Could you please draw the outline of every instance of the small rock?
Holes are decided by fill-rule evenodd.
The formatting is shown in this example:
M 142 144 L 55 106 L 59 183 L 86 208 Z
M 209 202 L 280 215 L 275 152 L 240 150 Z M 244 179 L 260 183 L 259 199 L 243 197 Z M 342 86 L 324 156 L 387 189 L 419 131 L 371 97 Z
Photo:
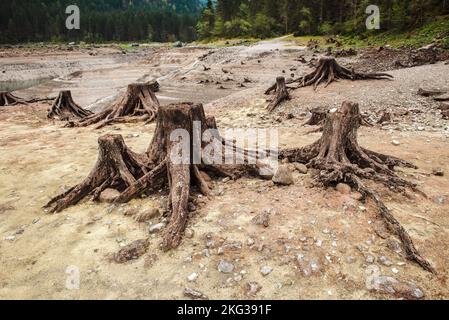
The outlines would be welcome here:
M 351 187 L 348 185 L 343 183 L 339 183 L 336 187 L 336 189 L 339 193 L 347 195 L 351 193 Z
M 125 216 L 130 217 L 136 216 L 139 212 L 140 211 L 136 208 L 130 208 L 128 209 L 124 212 L 124 214 Z
M 160 223 L 150 226 L 149 231 L 150 234 L 158 233 L 159 232 L 165 227 L 165 223 Z
M 111 203 L 117 198 L 120 196 L 120 192 L 118 190 L 110 188 L 106 188 L 100 195 L 99 200 L 100 202 Z
M 380 263 L 385 266 L 391 266 L 394 264 L 391 261 L 384 256 L 382 256 L 378 258 L 379 263 Z
M 399 146 L 401 143 L 397 140 L 393 140 L 392 143 L 394 146 Z
M 187 230 L 186 228 L 185 235 L 186 237 L 190 239 L 192 239 L 194 236 L 194 230 L 189 228 Z
M 269 225 L 270 220 L 270 216 L 269 212 L 265 211 L 264 212 L 256 216 L 252 219 L 252 221 L 254 224 L 264 226 L 266 229 Z
M 257 294 L 262 288 L 262 287 L 259 283 L 255 282 L 249 282 L 245 284 L 245 295 L 249 297 L 255 297 Z
M 421 299 L 425 296 L 422 290 L 414 284 L 410 282 L 401 282 L 392 277 L 384 276 L 377 276 L 372 279 L 370 285 L 371 285 L 371 289 L 381 293 L 386 293 L 391 294 L 407 299 Z
M 368 255 L 367 257 L 366 255 L 366 262 L 370 264 L 374 263 L 375 259 L 372 255 Z
M 144 211 L 137 215 L 135 219 L 137 222 L 142 223 L 150 221 L 150 220 L 159 216 L 160 216 L 160 212 L 158 209 L 154 208 L 152 208 Z
M 247 241 L 247 245 L 250 246 L 254 245 L 255 244 L 255 240 L 251 238 L 248 238 Z
M 306 165 L 299 163 L 294 163 L 294 166 L 297 171 L 302 174 L 306 174 L 308 173 L 308 169 Z
M 432 170 L 432 174 L 436 176 L 443 177 L 444 175 L 444 170 L 441 168 L 435 168 Z
M 186 297 L 196 300 L 208 300 L 208 298 L 206 295 L 199 291 L 186 287 L 185 286 L 183 293 Z
M 198 274 L 194 272 L 195 273 L 190 274 L 187 278 L 189 282 L 192 282 L 197 280 L 198 276 Z
M 149 244 L 148 240 L 144 239 L 146 240 L 138 240 L 128 245 L 123 248 L 117 253 L 114 256 L 114 258 L 115 262 L 119 263 L 123 263 L 128 262 L 128 261 L 137 259 L 144 254 L 145 254 L 148 249 L 149 245 Z
M 4 240 L 9 241 L 14 241 L 16 237 L 14 236 L 6 236 L 4 239 Z
M 273 270 L 274 269 L 268 266 L 264 266 L 260 268 L 260 271 L 263 276 L 266 276 L 270 274 Z
M 284 185 L 290 185 L 294 183 L 292 174 L 288 166 L 289 165 L 281 165 L 276 172 L 273 177 L 272 180 L 275 184 Z
M 228 274 L 233 272 L 234 270 L 234 265 L 231 263 L 225 260 L 221 260 L 218 265 L 218 271 L 222 273 Z

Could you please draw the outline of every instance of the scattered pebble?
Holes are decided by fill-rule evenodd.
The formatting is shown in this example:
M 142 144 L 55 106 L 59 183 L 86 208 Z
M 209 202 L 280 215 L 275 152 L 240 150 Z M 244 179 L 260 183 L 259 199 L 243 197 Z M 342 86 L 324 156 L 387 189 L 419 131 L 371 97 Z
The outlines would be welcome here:
M 260 268 L 260 271 L 263 276 L 266 276 L 270 274 L 273 270 L 274 269 L 268 266 L 264 266 Z
M 234 266 L 232 263 L 225 260 L 221 260 L 218 265 L 218 271 L 222 273 L 228 274 L 233 272 L 234 270 Z

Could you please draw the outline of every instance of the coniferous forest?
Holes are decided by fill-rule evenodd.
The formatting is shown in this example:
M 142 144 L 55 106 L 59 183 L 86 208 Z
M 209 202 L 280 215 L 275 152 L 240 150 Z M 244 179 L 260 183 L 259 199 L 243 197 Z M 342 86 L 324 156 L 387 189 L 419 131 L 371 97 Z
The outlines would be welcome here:
M 361 33 L 366 31 L 365 21 L 368 16 L 365 11 L 369 5 L 377 5 L 380 9 L 380 19 L 382 31 L 392 31 L 401 32 L 419 27 L 433 17 L 449 13 L 449 0 L 380 0 L 376 1 L 368 0 L 261 0 L 257 1 L 251 0 L 217 0 L 215 6 L 213 1 L 209 0 L 198 26 L 198 33 L 200 38 L 222 37 L 239 37 L 246 36 L 260 38 L 264 38 L 293 33 L 297 35 L 313 35 Z
M 0 43 L 19 43 L 24 42 L 80 40 L 92 42 L 107 41 L 135 41 L 139 40 L 165 42 L 178 40 L 189 41 L 196 39 L 195 27 L 201 9 L 200 0 L 95 0 L 1 0 L 0 5 Z M 68 30 L 65 26 L 65 22 L 68 16 L 65 12 L 66 7 L 70 5 L 78 5 L 80 12 L 81 30 Z

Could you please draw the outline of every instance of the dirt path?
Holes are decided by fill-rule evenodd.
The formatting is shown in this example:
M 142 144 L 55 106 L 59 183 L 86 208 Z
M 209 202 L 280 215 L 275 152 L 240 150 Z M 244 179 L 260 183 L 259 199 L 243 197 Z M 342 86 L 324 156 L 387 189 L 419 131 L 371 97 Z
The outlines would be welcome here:
M 422 254 L 429 259 L 440 273 L 434 277 L 406 260 L 397 247 L 397 240 L 385 231 L 372 204 L 359 202 L 357 192 L 344 194 L 332 189 L 324 190 L 313 187 L 311 174 L 294 173 L 294 185 L 286 187 L 274 186 L 271 181 L 258 180 L 220 181 L 214 183 L 213 196 L 205 203 L 199 196 L 197 210 L 193 213 L 188 226 L 194 233 L 176 250 L 166 253 L 159 250 L 161 234 L 150 234 L 150 249 L 144 257 L 123 265 L 110 262 L 110 255 L 135 240 L 147 238 L 149 225 L 136 223 L 129 213 L 155 208 L 165 211 L 166 201 L 162 194 L 117 207 L 86 202 L 55 215 L 47 215 L 42 208 L 49 198 L 84 178 L 96 160 L 98 136 L 108 133 L 121 133 L 132 150 L 143 153 L 153 135 L 154 125 L 120 125 L 97 131 L 90 129 L 67 129 L 45 119 L 45 105 L 1 108 L 0 116 L 0 298 L 63 299 L 182 299 L 185 286 L 196 289 L 213 299 L 393 299 L 402 297 L 370 290 L 366 285 L 371 272 L 416 284 L 428 299 L 449 298 L 448 278 L 449 208 L 449 122 L 441 119 L 433 101 L 415 96 L 415 91 L 425 82 L 430 86 L 449 86 L 448 66 L 441 64 L 392 71 L 394 82 L 340 82 L 315 92 L 308 88 L 295 91 L 292 100 L 284 104 L 273 114 L 266 114 L 264 90 L 282 70 L 299 75 L 308 68 L 294 61 L 304 48 L 294 48 L 278 39 L 249 47 L 233 47 L 212 50 L 201 48 L 160 49 L 138 61 L 104 70 L 84 71 L 81 76 L 52 89 L 56 91 L 66 86 L 76 92 L 75 99 L 87 104 L 109 95 L 137 76 L 161 77 L 162 90 L 159 94 L 166 102 L 184 100 L 208 102 L 205 112 L 216 116 L 221 130 L 231 127 L 252 128 L 278 128 L 282 147 L 303 146 L 317 139 L 319 134 L 304 134 L 311 129 L 301 126 L 308 117 L 307 109 L 318 105 L 337 106 L 345 99 L 359 100 L 362 109 L 375 119 L 381 110 L 388 108 L 397 113 L 394 123 L 381 127 L 361 128 L 359 141 L 362 146 L 406 159 L 419 166 L 419 170 L 404 170 L 399 174 L 418 183 L 429 199 L 412 194 L 407 197 L 376 187 L 393 213 L 408 230 Z M 75 266 L 80 272 L 80 290 L 70 290 L 66 287 L 68 266 Z M 251 219 L 265 212 L 271 217 L 267 228 L 254 224 Z M 235 269 L 230 273 L 218 272 L 219 261 L 231 263 Z M 439 166 L 447 175 L 438 178 L 430 173 Z M 259 270 L 264 267 L 273 271 L 265 276 Z M 41 94 L 42 85 L 28 91 Z M 247 296 L 249 286 L 255 288 L 254 296 Z M 154 225 L 162 221 L 160 216 L 149 222 Z M 194 273 L 198 274 L 194 282 L 186 279 Z M 287 113 L 293 113 L 293 120 L 284 118 Z M 246 76 L 252 80 L 240 87 Z M 399 140 L 400 146 L 393 145 L 391 140 Z M 205 72 L 203 65 L 212 69 Z

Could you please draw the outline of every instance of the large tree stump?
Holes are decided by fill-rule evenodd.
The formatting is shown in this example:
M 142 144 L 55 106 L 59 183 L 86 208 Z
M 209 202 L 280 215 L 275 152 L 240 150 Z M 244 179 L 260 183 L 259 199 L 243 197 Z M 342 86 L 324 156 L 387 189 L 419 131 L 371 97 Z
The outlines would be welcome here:
M 20 104 L 26 104 L 27 102 L 23 99 L 16 96 L 9 92 L 0 92 L 0 106 L 12 106 Z
M 74 123 L 74 126 L 79 127 L 84 127 L 96 124 L 95 128 L 99 129 L 105 126 L 117 123 L 126 123 L 143 121 L 148 123 L 154 120 L 157 116 L 159 105 L 159 101 L 152 90 L 150 84 L 130 84 L 127 89 L 127 91 L 118 101 L 102 112 L 94 114 Z
M 84 109 L 78 105 L 74 102 L 70 91 L 61 91 L 58 96 L 55 100 L 52 106 L 47 115 L 48 119 L 58 119 L 63 121 L 67 121 L 77 119 L 82 119 L 88 116 L 94 114 L 90 111 Z
M 386 73 L 358 73 L 353 70 L 348 69 L 339 65 L 334 57 L 321 57 L 315 70 L 301 78 L 288 80 L 287 84 L 295 83 L 299 83 L 296 88 L 299 88 L 313 85 L 315 90 L 319 84 L 324 83 L 326 87 L 333 82 L 340 79 L 355 80 L 367 80 L 390 79 L 394 77 Z M 274 84 L 265 92 L 268 94 L 276 88 Z
M 305 163 L 310 168 L 318 170 L 316 181 L 325 186 L 332 186 L 340 182 L 349 183 L 365 196 L 371 198 L 378 207 L 381 216 L 389 227 L 401 240 L 408 258 L 416 262 L 427 271 L 436 272 L 427 260 L 421 257 L 407 232 L 382 202 L 377 194 L 365 186 L 361 179 L 377 181 L 393 189 L 401 191 L 407 187 L 417 190 L 414 184 L 401 178 L 393 171 L 395 166 L 399 166 L 411 168 L 417 168 L 412 164 L 403 160 L 368 150 L 360 147 L 357 141 L 357 131 L 360 125 L 360 113 L 358 104 L 350 102 L 344 102 L 341 108 L 336 112 L 329 114 L 325 121 L 322 137 L 311 145 L 297 149 L 288 149 L 280 152 L 280 158 L 295 162 Z
M 146 153 L 142 154 L 137 154 L 131 151 L 124 143 L 123 138 L 119 135 L 107 135 L 99 138 L 99 156 L 95 167 L 84 181 L 51 200 L 46 206 L 52 212 L 59 212 L 70 206 L 75 205 L 87 196 L 92 196 L 95 201 L 105 189 L 110 188 L 118 190 L 121 194 L 115 199 L 115 203 L 125 203 L 144 194 L 148 195 L 164 188 L 170 189 L 169 202 L 171 210 L 170 221 L 164 233 L 162 247 L 165 251 L 176 247 L 180 244 L 188 219 L 188 203 L 191 193 L 196 190 L 204 195 L 208 194 L 211 186 L 204 178 L 203 170 L 211 175 L 238 177 L 243 174 L 256 174 L 256 170 L 265 167 L 262 163 L 248 160 L 255 157 L 251 151 L 238 149 L 234 144 L 227 145 L 225 140 L 215 131 L 209 132 L 210 141 L 206 144 L 201 138 L 208 129 L 216 129 L 215 118 L 206 118 L 203 106 L 187 103 L 183 104 L 163 106 L 159 108 L 155 133 Z M 227 150 L 246 156 L 246 164 L 225 166 L 222 161 L 218 165 L 211 161 L 210 156 L 217 156 L 219 160 L 224 161 Z M 206 152 L 206 146 L 210 146 L 215 143 L 217 154 L 212 155 Z

